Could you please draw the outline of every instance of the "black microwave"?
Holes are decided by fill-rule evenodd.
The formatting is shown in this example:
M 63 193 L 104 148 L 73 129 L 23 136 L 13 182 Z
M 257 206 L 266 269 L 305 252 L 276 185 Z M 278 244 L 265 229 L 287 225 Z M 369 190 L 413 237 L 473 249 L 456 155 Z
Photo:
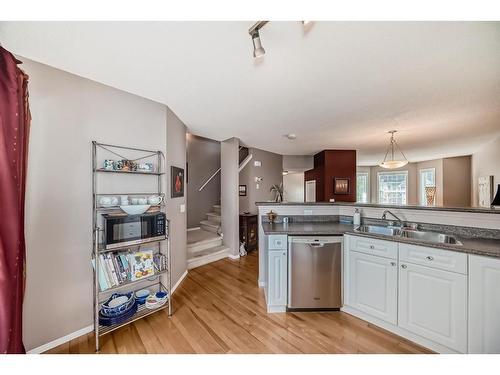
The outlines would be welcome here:
M 139 245 L 143 243 L 149 242 L 157 240 L 162 240 L 166 238 L 166 220 L 165 213 L 160 212 L 151 213 L 136 215 L 121 216 L 115 215 L 103 215 L 104 219 L 104 241 L 105 249 L 111 249 L 128 246 Z

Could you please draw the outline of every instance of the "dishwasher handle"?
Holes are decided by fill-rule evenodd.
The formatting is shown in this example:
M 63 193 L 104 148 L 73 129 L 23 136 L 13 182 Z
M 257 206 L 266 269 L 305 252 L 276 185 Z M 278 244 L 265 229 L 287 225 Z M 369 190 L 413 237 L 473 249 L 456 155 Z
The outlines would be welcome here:
M 316 243 L 310 243 L 308 244 L 312 247 L 324 247 L 325 244 L 323 243 L 318 243 L 314 242 Z

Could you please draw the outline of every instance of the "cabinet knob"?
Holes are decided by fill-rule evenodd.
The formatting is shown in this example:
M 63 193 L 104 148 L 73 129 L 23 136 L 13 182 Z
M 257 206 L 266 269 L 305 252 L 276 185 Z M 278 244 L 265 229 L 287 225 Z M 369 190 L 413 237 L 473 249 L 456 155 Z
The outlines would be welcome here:
M 374 245 L 370 245 L 370 247 L 369 245 L 370 249 L 374 249 Z
M 286 252 L 283 252 L 283 255 L 286 255 Z
M 403 264 L 402 263 L 401 268 L 406 269 L 407 267 L 407 265 Z
M 392 266 L 396 266 L 396 262 L 390 262 L 391 267 Z
M 431 256 L 427 256 L 426 259 L 430 261 L 432 261 L 434 258 Z

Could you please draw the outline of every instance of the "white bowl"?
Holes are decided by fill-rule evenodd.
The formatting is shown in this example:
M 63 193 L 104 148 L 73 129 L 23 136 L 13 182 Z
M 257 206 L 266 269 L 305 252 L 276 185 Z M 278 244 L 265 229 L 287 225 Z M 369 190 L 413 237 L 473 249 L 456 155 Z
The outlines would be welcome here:
M 129 215 L 136 215 L 141 214 L 147 211 L 151 206 L 152 205 L 121 205 L 120 207 L 123 211 Z

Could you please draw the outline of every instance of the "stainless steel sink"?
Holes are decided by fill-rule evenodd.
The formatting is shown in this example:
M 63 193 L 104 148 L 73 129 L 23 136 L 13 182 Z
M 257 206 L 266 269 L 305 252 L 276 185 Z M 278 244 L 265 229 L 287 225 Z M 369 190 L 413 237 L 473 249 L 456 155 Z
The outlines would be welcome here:
M 427 242 L 440 243 L 449 244 L 462 245 L 463 244 L 453 236 L 440 233 L 423 231 L 403 230 L 400 235 L 402 237 L 419 240 Z
M 397 236 L 401 233 L 401 229 L 392 227 L 379 226 L 375 225 L 362 225 L 355 229 L 356 231 L 375 234 L 393 236 Z
M 461 245 L 463 244 L 454 237 L 455 236 L 434 232 L 422 231 L 403 229 L 392 227 L 383 226 L 375 225 L 362 225 L 354 229 L 359 232 L 390 236 L 408 238 L 430 243 L 439 243 L 457 245 Z

